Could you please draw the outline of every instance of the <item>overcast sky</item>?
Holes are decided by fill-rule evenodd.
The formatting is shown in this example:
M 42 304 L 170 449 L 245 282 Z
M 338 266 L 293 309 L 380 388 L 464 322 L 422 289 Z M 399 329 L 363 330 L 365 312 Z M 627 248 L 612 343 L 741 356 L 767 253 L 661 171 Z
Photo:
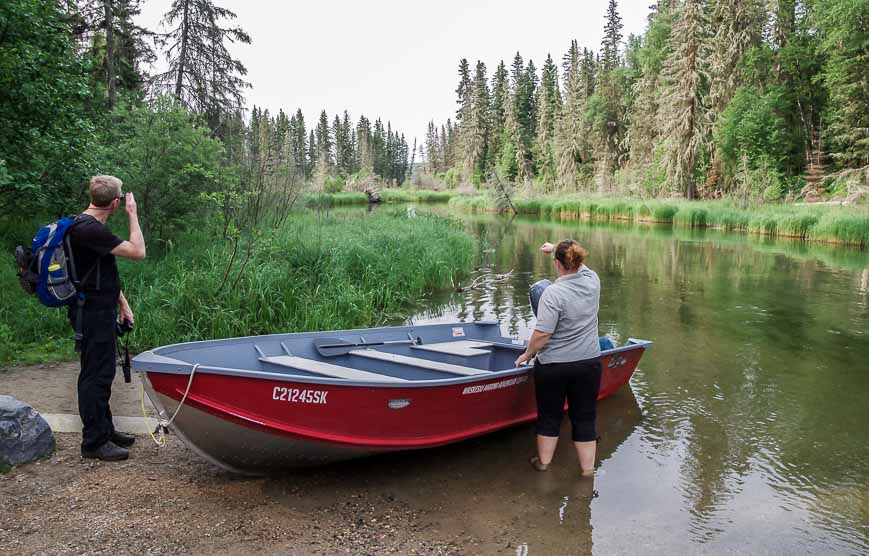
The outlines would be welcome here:
M 454 116 L 458 61 L 468 57 L 472 70 L 477 59 L 486 62 L 489 78 L 502 58 L 509 65 L 518 49 L 527 63 L 531 57 L 539 70 L 549 52 L 560 66 L 562 56 L 574 37 L 583 46 L 599 50 L 607 0 L 501 0 L 497 1 L 453 0 L 426 3 L 392 0 L 311 0 L 307 1 L 219 0 L 215 3 L 238 14 L 237 23 L 252 36 L 252 45 L 233 45 L 230 50 L 248 69 L 247 79 L 254 87 L 246 92 L 248 109 L 256 105 L 274 112 L 281 108 L 290 113 L 301 107 L 309 126 L 324 108 L 331 117 L 347 108 L 355 123 L 360 115 L 392 121 L 393 129 L 405 133 L 410 144 L 414 136 L 422 138 L 429 120 L 434 119 L 439 124 Z M 643 33 L 650 0 L 621 0 L 618 5 L 624 24 L 623 35 Z M 144 3 L 141 23 L 151 29 L 159 29 L 158 24 L 172 0 L 150 0 Z

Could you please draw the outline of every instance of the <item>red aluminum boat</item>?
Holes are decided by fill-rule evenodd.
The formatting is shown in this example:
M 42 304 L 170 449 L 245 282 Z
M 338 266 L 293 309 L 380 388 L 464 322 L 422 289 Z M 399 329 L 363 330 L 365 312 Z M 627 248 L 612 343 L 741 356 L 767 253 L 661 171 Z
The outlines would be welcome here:
M 497 320 L 388 328 L 275 335 L 187 343 L 161 347 L 136 356 L 132 368 L 143 373 L 149 396 L 165 421 L 175 414 L 170 427 L 188 446 L 208 460 L 231 471 L 247 473 L 315 465 L 391 451 L 433 447 L 462 440 L 537 419 L 532 366 L 514 367 L 514 360 L 524 349 L 524 342 L 501 336 Z M 650 341 L 631 339 L 625 345 L 602 352 L 603 374 L 599 399 L 614 393 L 628 382 Z

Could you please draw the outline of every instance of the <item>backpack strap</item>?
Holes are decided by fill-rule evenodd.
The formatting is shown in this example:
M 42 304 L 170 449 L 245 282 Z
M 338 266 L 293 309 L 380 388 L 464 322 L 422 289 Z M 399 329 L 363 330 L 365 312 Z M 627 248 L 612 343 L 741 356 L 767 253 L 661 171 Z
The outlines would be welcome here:
M 77 280 L 77 274 L 75 265 L 73 252 L 70 241 L 68 232 L 65 239 L 69 256 L 70 268 L 74 284 L 78 290 L 76 302 L 76 311 L 74 331 L 75 348 L 75 352 L 80 353 L 82 349 L 83 334 L 82 330 L 83 314 L 83 310 L 85 302 L 85 296 L 84 291 L 80 289 L 80 286 L 85 283 L 95 269 L 97 270 L 97 290 L 100 290 L 100 261 L 101 257 L 97 258 L 97 263 L 86 272 L 81 281 Z M 72 227 L 82 222 L 80 213 L 70 226 L 70 232 Z

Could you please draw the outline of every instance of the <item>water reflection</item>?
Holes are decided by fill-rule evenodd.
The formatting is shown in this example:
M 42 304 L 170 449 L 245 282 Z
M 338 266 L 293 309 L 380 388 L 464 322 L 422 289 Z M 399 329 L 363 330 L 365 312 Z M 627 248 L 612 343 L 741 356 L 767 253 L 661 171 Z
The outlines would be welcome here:
M 611 494 L 607 477 L 580 477 L 578 461 L 570 439 L 569 425 L 566 421 L 550 471 L 543 473 L 534 471 L 526 461 L 533 449 L 535 436 L 533 425 L 523 425 L 457 444 L 429 450 L 390 454 L 296 473 L 282 485 L 281 478 L 270 481 L 266 493 L 298 506 L 300 500 L 293 494 L 300 487 L 317 489 L 316 503 L 328 507 L 356 489 L 375 484 L 378 491 L 410 503 L 412 507 L 426 510 L 430 529 L 455 532 L 464 531 L 479 543 L 465 548 L 470 553 L 495 554 L 591 554 L 593 545 L 592 508 L 601 501 L 628 509 L 631 500 Z M 614 457 L 642 422 L 640 405 L 630 389 L 624 389 L 599 404 L 598 428 L 601 438 L 598 448 L 599 459 L 604 462 Z
M 533 320 L 527 304 L 527 287 L 539 278 L 552 276 L 551 262 L 536 250 L 544 242 L 573 236 L 590 249 L 589 264 L 602 278 L 601 331 L 620 342 L 631 336 L 657 341 L 645 356 L 631 386 L 645 416 L 632 434 L 603 461 L 594 488 L 602 494 L 591 502 L 588 516 L 595 553 L 635 552 L 638 541 L 652 551 L 702 551 L 856 553 L 869 551 L 869 403 L 869 307 L 867 301 L 869 254 L 863 251 L 712 232 L 645 226 L 618 226 L 524 218 L 509 219 L 460 215 L 483 245 L 476 275 L 485 276 L 481 288 L 429 300 L 413 318 L 413 322 L 499 318 L 506 334 L 528 337 Z M 587 486 L 554 472 L 540 482 L 555 481 L 539 510 L 583 531 L 587 529 L 569 518 L 581 511 L 572 504 L 585 494 L 561 492 L 560 480 L 578 490 Z M 532 515 L 517 542 L 525 543 L 530 554 L 541 553 L 539 546 L 557 546 L 535 527 L 554 535 Z M 513 270 L 510 281 L 496 283 L 492 277 Z M 500 491 L 518 504 L 526 504 L 514 492 Z M 527 452 L 527 446 L 516 446 L 519 455 Z

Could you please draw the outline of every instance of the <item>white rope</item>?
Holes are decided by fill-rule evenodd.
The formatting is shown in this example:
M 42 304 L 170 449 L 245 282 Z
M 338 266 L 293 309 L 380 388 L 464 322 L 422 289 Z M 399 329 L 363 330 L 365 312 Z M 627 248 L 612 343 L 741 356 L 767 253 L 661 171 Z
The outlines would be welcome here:
M 164 419 L 158 419 L 158 424 L 154 432 L 149 433 L 152 439 L 159 447 L 165 446 L 165 433 L 173 422 L 185 402 L 191 388 L 193 379 L 196 372 L 200 365 L 197 363 L 192 368 L 186 388 L 181 400 L 172 416 L 168 421 Z M 141 406 L 143 417 L 147 417 L 144 402 L 144 377 L 141 386 Z M 159 438 L 155 435 L 159 432 Z

